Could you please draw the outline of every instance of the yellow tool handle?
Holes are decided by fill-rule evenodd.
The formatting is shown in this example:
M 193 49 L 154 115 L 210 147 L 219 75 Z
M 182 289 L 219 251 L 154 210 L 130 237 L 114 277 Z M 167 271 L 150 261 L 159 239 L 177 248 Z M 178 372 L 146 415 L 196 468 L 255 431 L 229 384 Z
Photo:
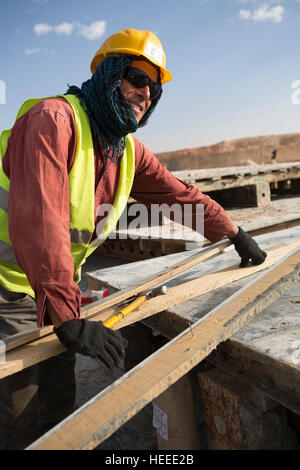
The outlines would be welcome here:
M 117 323 L 123 318 L 146 301 L 147 301 L 147 299 L 146 295 L 142 295 L 136 299 L 131 303 L 115 314 L 113 315 L 104 322 L 103 325 L 109 328 L 110 328 Z

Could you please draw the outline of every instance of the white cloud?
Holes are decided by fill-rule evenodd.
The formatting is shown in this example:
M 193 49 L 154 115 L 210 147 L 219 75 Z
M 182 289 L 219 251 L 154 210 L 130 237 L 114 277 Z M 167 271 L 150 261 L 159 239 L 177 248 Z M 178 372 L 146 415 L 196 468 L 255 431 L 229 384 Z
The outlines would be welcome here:
M 64 22 L 59 25 L 55 26 L 54 25 L 54 29 L 57 34 L 64 34 L 69 35 L 73 32 L 74 26 L 70 23 Z
M 248 10 L 240 10 L 239 15 L 240 18 L 243 19 L 251 19 L 251 12 Z
M 25 49 L 25 54 L 28 55 L 33 55 L 43 52 L 45 53 L 46 51 L 45 49 L 39 48 L 34 48 L 30 49 Z
M 79 32 L 79 34 L 90 40 L 95 40 L 101 38 L 105 32 L 106 26 L 106 22 L 104 21 L 97 21 L 90 24 L 92 25 L 86 26 L 81 26 Z
M 280 5 L 269 8 L 268 4 L 264 4 L 256 10 L 254 11 L 253 16 L 253 20 L 256 22 L 260 22 L 271 21 L 276 23 L 280 23 L 283 19 L 284 7 Z
M 287 0 L 234 0 L 234 3 L 237 5 L 241 5 L 241 4 L 245 5 L 246 4 L 261 5 L 264 3 L 268 4 L 269 5 L 278 3 L 282 3 L 286 1 Z M 298 2 L 300 2 L 300 0 L 295 0 Z
M 43 34 L 47 34 L 54 29 L 53 28 L 53 27 L 48 24 L 44 23 L 39 23 L 34 26 L 34 31 L 38 36 Z
M 84 37 L 89 40 L 96 40 L 100 38 L 104 35 L 106 28 L 106 21 L 97 21 L 87 25 L 83 25 L 79 23 L 74 23 L 62 22 L 61 24 L 54 26 L 44 23 L 36 24 L 34 27 L 34 31 L 38 36 L 49 33 L 52 31 L 59 35 L 70 35 L 74 32 Z
M 258 3 L 258 0 L 234 0 L 235 5 L 239 6 L 243 5 L 246 6 L 246 4 L 252 4 L 254 5 Z M 283 1 L 285 0 L 281 0 Z
M 29 48 L 25 49 L 25 55 L 32 56 L 30 55 L 43 54 L 55 54 L 55 50 L 49 50 L 45 48 L 40 48 L 36 47 L 38 48 Z
M 28 55 L 33 55 L 39 52 L 40 52 L 41 49 L 39 48 L 34 48 L 32 49 L 25 49 L 25 54 Z
M 272 7 L 267 3 L 264 3 L 252 12 L 249 10 L 240 10 L 239 15 L 239 19 L 250 20 L 254 22 L 254 23 L 258 23 L 270 21 L 276 23 L 280 23 L 283 19 L 284 7 L 280 5 Z

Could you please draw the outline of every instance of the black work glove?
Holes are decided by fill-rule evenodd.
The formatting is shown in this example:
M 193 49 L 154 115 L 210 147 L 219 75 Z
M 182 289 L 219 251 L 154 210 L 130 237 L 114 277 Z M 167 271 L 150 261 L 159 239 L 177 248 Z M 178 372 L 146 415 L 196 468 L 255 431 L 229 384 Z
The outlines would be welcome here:
M 100 322 L 89 321 L 86 319 L 75 319 L 66 322 L 54 329 L 55 332 L 58 338 L 67 349 L 77 353 L 83 354 L 102 361 L 109 369 L 113 370 L 114 366 L 118 365 L 125 355 L 125 349 L 127 345 L 127 341 L 111 329 L 107 328 Z
M 261 250 L 255 240 L 240 227 L 239 228 L 239 232 L 235 237 L 230 239 L 233 243 L 237 252 L 240 255 L 241 259 L 240 267 L 246 267 L 250 259 L 253 265 L 258 265 L 263 263 L 267 255 L 267 253 Z

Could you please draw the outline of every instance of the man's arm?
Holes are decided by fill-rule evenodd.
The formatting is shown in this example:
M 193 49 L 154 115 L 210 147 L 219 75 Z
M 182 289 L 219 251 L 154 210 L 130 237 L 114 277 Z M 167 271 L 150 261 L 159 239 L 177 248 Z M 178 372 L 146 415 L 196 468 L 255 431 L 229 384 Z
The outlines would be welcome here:
M 204 209 L 204 236 L 212 242 L 218 241 L 225 236 L 232 237 L 238 233 L 238 228 L 223 208 L 215 201 L 208 196 L 202 193 L 194 186 L 186 183 L 178 179 L 163 165 L 159 161 L 142 143 L 135 139 L 136 149 L 136 170 L 135 179 L 131 193 L 133 198 L 149 207 L 152 204 L 160 204 L 165 203 L 171 206 L 176 203 L 181 205 L 184 210 L 184 205 L 188 204 L 192 205 L 192 218 L 189 227 L 196 229 L 197 206 L 202 205 Z
M 217 242 L 225 236 L 232 240 L 237 251 L 242 259 L 241 266 L 245 266 L 250 259 L 255 264 L 261 264 L 267 255 L 262 251 L 254 240 L 232 221 L 227 212 L 215 201 L 208 196 L 202 193 L 194 186 L 186 183 L 178 179 L 163 165 L 158 160 L 142 143 L 135 139 L 136 149 L 136 172 L 135 179 L 131 194 L 137 201 L 145 203 L 148 207 L 155 202 L 159 204 L 166 203 L 171 206 L 175 203 L 180 204 L 184 211 L 184 205 L 188 204 L 192 204 L 192 223 L 188 225 L 195 230 L 197 228 L 196 221 L 197 205 L 203 205 L 204 209 L 204 236 L 212 242 Z
M 39 327 L 52 321 L 47 316 L 50 312 L 46 308 L 50 303 L 57 314 L 56 323 L 79 317 L 81 292 L 73 279 L 73 260 L 70 249 L 69 220 L 69 195 L 68 172 L 71 156 L 75 152 L 76 138 L 70 115 L 65 112 L 67 104 L 61 104 L 61 100 L 45 100 L 37 105 L 18 121 L 14 127 L 8 145 L 8 149 L 3 161 L 3 167 L 10 179 L 9 216 L 9 228 L 12 245 L 18 262 L 26 274 L 35 293 Z

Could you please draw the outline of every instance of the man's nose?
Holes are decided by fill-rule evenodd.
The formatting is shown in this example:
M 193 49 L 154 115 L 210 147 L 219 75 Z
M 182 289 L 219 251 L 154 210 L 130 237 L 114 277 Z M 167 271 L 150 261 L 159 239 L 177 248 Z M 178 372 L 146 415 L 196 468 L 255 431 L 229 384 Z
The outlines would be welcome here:
M 142 95 L 145 100 L 150 100 L 150 92 L 149 85 L 146 85 L 142 88 L 138 88 L 139 93 Z

